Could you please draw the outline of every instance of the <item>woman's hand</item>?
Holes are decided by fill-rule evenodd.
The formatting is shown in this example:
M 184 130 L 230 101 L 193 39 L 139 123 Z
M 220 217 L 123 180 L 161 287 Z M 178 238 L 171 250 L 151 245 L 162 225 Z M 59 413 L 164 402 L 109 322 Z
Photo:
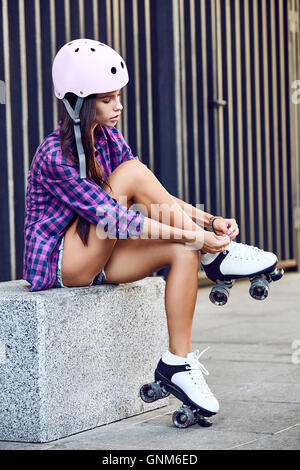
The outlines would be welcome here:
M 219 236 L 212 232 L 206 231 L 202 229 L 198 231 L 190 231 L 186 232 L 186 245 L 192 249 L 196 250 L 200 250 L 204 253 L 215 253 L 225 251 L 227 247 L 231 241 L 229 236 Z
M 239 233 L 239 229 L 236 220 L 234 219 L 216 218 L 213 223 L 213 227 L 217 235 L 228 235 L 230 238 L 230 240 L 234 240 L 237 236 Z

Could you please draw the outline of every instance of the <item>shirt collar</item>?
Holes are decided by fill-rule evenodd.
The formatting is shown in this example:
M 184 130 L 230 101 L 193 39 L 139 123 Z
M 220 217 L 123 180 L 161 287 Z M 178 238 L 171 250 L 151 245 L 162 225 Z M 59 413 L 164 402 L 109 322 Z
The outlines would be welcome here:
M 95 140 L 100 140 L 101 138 L 105 138 L 103 139 L 107 140 L 107 136 L 105 132 L 104 126 L 97 124 L 97 125 L 94 130 L 94 136 Z

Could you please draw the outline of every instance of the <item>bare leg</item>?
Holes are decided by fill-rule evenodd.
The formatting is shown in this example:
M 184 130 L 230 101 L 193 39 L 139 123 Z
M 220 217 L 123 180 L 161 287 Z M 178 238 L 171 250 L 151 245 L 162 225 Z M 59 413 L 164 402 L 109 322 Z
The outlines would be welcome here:
M 169 336 L 169 350 L 177 355 L 184 356 L 191 351 L 191 338 L 192 324 L 198 288 L 198 277 L 199 259 L 197 251 L 185 250 L 183 245 L 169 241 L 146 239 L 128 240 L 118 240 L 111 256 L 105 268 L 108 283 L 132 282 L 145 277 L 169 264 L 170 268 L 166 282 L 165 297 L 165 305 Z
M 147 211 L 146 216 L 171 226 L 189 230 L 196 230 L 200 228 L 186 213 L 159 181 L 151 170 L 145 165 L 137 161 L 131 160 L 122 164 L 117 168 L 109 181 L 114 191 L 119 196 L 124 195 L 130 198 L 134 204 L 141 204 L 146 207 Z M 129 197 L 128 191 L 121 193 L 114 190 L 114 179 L 118 178 L 118 171 L 124 170 L 124 164 L 127 166 L 129 180 L 131 171 L 136 172 L 136 183 L 132 186 Z M 108 186 L 104 186 L 104 190 L 109 192 Z M 112 196 L 118 198 L 117 196 Z
M 67 286 L 88 285 L 96 274 L 105 267 L 107 282 L 114 283 L 131 282 L 145 277 L 165 266 L 170 265 L 170 270 L 166 284 L 165 299 L 169 337 L 170 351 L 178 355 L 185 356 L 190 351 L 191 343 L 191 331 L 198 286 L 198 271 L 199 261 L 198 252 L 194 250 L 186 250 L 184 245 L 168 240 L 140 239 L 113 240 L 109 239 L 99 239 L 96 234 L 96 227 L 91 224 L 88 244 L 85 248 L 75 230 L 76 220 L 66 233 L 62 265 L 62 271 L 63 283 Z M 150 204 L 168 204 L 175 211 L 170 213 L 170 225 L 187 228 L 191 230 L 198 227 L 184 212 L 146 166 L 138 162 L 130 161 L 122 164 L 110 175 L 109 181 L 113 191 L 112 197 L 119 199 L 119 195 L 126 195 L 128 199 L 128 207 L 132 202 L 144 204 L 149 209 L 148 216 L 153 215 Z M 153 218 L 157 217 L 161 220 L 162 214 L 155 213 Z M 190 226 L 182 226 L 188 222 Z
M 122 163 L 114 170 L 108 179 L 109 184 L 112 188 L 113 192 L 112 194 L 108 186 L 103 188 L 105 190 L 119 201 L 124 195 L 129 208 L 133 202 L 144 205 L 147 209 L 149 217 L 162 219 L 162 213 L 151 209 L 153 204 L 163 204 L 164 211 L 170 218 L 170 225 L 191 230 L 199 229 L 199 226 L 192 221 L 148 168 L 140 162 L 133 160 Z M 88 246 L 84 246 L 75 230 L 75 223 L 67 231 L 65 237 L 65 248 L 63 253 L 62 272 L 63 281 L 66 286 L 79 286 L 86 285 L 91 282 L 98 272 L 105 266 L 111 255 L 117 240 L 108 238 L 102 239 L 94 236 L 93 231 L 95 227 L 91 226 L 91 236 L 88 241 Z M 167 242 L 170 241 L 166 239 L 161 242 Z

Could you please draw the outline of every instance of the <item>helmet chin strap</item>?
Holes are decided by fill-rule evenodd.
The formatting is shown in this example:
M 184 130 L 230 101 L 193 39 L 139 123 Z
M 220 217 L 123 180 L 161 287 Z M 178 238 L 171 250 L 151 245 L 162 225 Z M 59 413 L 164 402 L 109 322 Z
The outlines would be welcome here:
M 80 167 L 80 176 L 82 179 L 86 178 L 86 159 L 82 143 L 80 125 L 80 120 L 79 113 L 83 104 L 84 98 L 80 97 L 77 97 L 76 106 L 75 104 L 75 109 L 73 109 L 67 99 L 63 98 L 62 100 L 66 108 L 68 113 L 73 120 L 74 124 L 74 131 Z

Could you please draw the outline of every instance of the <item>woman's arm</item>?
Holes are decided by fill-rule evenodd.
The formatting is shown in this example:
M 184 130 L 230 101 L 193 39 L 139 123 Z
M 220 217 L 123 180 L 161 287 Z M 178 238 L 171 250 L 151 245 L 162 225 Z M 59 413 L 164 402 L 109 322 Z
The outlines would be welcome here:
M 209 213 L 207 213 L 192 205 L 172 195 L 172 198 L 176 200 L 176 201 L 181 207 L 189 216 L 193 221 L 203 227 L 208 228 L 209 228 L 209 219 L 214 216 Z
M 209 219 L 213 216 L 185 202 L 174 196 L 171 196 L 182 208 L 190 217 L 193 221 L 203 227 L 209 228 Z M 214 228 L 215 232 L 218 236 L 227 235 L 229 236 L 231 240 L 235 239 L 239 233 L 239 229 L 236 221 L 234 218 L 230 219 L 220 217 L 214 221 Z
M 82 179 L 79 174 L 77 168 L 61 161 L 57 152 L 53 151 L 43 156 L 40 169 L 40 182 L 45 189 L 68 207 L 94 225 L 99 226 L 111 237 L 115 238 L 142 237 L 142 228 L 145 217 L 141 212 L 128 209 L 127 206 L 119 204 L 118 200 L 113 198 L 98 185 L 89 179 Z M 55 205 L 53 210 L 55 213 Z

